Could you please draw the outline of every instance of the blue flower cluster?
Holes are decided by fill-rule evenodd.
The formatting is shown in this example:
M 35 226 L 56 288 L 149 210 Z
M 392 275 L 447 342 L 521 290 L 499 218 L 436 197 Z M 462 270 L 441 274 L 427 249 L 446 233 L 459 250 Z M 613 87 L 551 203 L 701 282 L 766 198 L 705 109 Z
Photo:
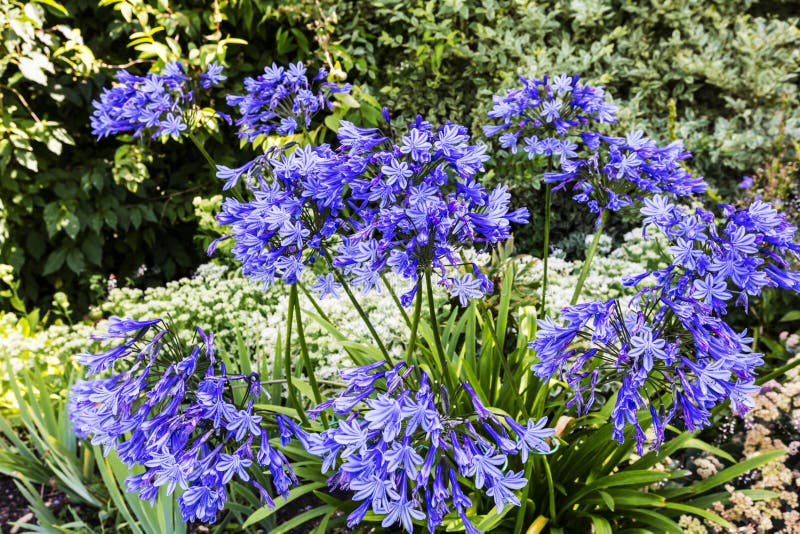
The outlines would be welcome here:
M 286 157 L 287 148 L 267 154 L 238 168 L 218 167 L 218 177 L 225 180 L 226 190 L 244 177 L 255 198 L 246 202 L 228 198 L 217 218 L 221 224 L 231 226 L 235 255 L 242 263 L 246 274 L 269 285 L 277 278 L 294 284 L 304 265 L 321 257 L 364 293 L 380 286 L 382 274 L 390 270 L 416 283 L 413 289 L 402 297 L 406 306 L 414 299 L 420 272 L 430 268 L 440 275 L 441 282 L 462 304 L 491 290 L 491 282 L 475 267 L 463 273 L 459 251 L 472 244 L 483 249 L 510 237 L 510 224 L 527 222 L 527 210 L 509 211 L 510 195 L 502 185 L 489 192 L 475 178 L 488 158 L 485 145 L 471 143 L 465 127 L 449 123 L 437 128 L 418 117 L 397 145 L 376 128 L 364 129 L 343 120 L 337 135 L 339 145 L 335 150 L 326 145 L 297 148 Z M 315 287 L 323 294 L 335 294 L 338 284 L 330 271 Z M 334 234 L 340 245 L 329 247 Z
M 232 250 L 236 259 L 241 262 L 244 274 L 269 286 L 278 278 L 290 284 L 298 280 L 305 265 L 324 253 L 324 245 L 344 223 L 340 213 L 344 206 L 345 183 L 338 169 L 338 156 L 327 145 L 300 147 L 286 155 L 286 149 L 271 152 L 235 169 L 219 166 L 217 176 L 226 180 L 225 189 L 232 188 L 241 177 L 253 194 L 252 200 L 243 201 L 227 197 L 216 217 L 221 225 L 230 225 L 231 234 L 222 238 L 233 237 L 235 244 Z M 215 241 L 209 250 L 211 254 L 216 246 Z
M 591 122 L 616 123 L 617 106 L 607 101 L 604 88 L 584 85 L 577 75 L 569 76 L 562 74 L 551 79 L 547 74 L 541 79 L 528 79 L 521 77 L 522 87 L 507 91 L 505 96 L 493 95 L 493 107 L 488 116 L 501 122 L 496 125 L 484 126 L 484 133 L 490 137 L 502 132 L 500 139 L 502 147 L 516 153 L 519 136 L 528 129 L 552 136 L 540 139 L 536 135 L 524 138 L 526 152 L 531 159 L 539 154 L 566 156 L 572 149 L 561 138 L 571 130 L 581 129 Z
M 558 376 L 569 384 L 575 394 L 572 401 L 583 414 L 593 405 L 595 387 L 599 380 L 617 380 L 621 385 L 612 414 L 616 439 L 623 442 L 625 427 L 632 426 L 639 449 L 646 440 L 638 411 L 649 409 L 655 435 L 653 448 L 662 442 L 666 425 L 678 415 L 691 431 L 708 425 L 711 408 L 729 399 L 734 412 L 741 415 L 754 405 L 751 395 L 757 391 L 755 369 L 763 363 L 762 355 L 752 351 L 746 332 L 736 332 L 723 320 L 731 301 L 746 308 L 749 297 L 760 295 L 764 287 L 779 287 L 800 293 L 800 273 L 790 268 L 800 255 L 800 246 L 794 242 L 796 229 L 768 203 L 756 202 L 744 209 L 723 206 L 724 217 L 719 222 L 712 213 L 697 208 L 694 213 L 670 202 L 667 196 L 657 195 L 644 201 L 645 223 L 657 226 L 670 239 L 673 261 L 665 268 L 626 279 L 626 284 L 635 285 L 652 275 L 656 285 L 642 289 L 625 310 L 617 300 L 581 304 L 565 308 L 561 314 L 567 324 L 560 326 L 548 318 L 541 321 L 536 340 L 530 344 L 541 360 L 532 367 L 538 377 Z
M 629 133 L 626 137 L 612 137 L 584 131 L 580 136 L 582 143 L 590 154 L 585 157 L 573 159 L 562 158 L 560 162 L 561 171 L 545 173 L 545 182 L 557 184 L 554 190 L 570 187 L 575 193 L 572 198 L 581 204 L 586 204 L 592 213 L 600 213 L 604 210 L 617 211 L 632 204 L 634 200 L 647 197 L 653 194 L 666 193 L 675 197 L 688 196 L 704 192 L 707 186 L 704 179 L 692 176 L 681 163 L 692 155 L 685 150 L 680 140 L 660 148 L 653 140 L 645 137 L 641 131 Z
M 178 62 L 167 63 L 160 74 L 150 73 L 145 76 L 136 76 L 124 70 L 119 71 L 116 76 L 118 84 L 104 90 L 99 100 L 93 102 L 94 111 L 91 118 L 92 133 L 99 138 L 124 133 L 132 133 L 136 138 L 146 132 L 151 133 L 153 138 L 172 136 L 177 139 L 188 128 L 187 124 L 186 107 L 194 101 L 195 93 L 191 80 L 182 64 Z M 222 74 L 222 67 L 215 63 L 210 63 L 206 72 L 199 75 L 199 85 L 206 89 L 221 82 L 227 78 Z
M 632 132 L 624 138 L 602 135 L 586 128 L 592 123 L 616 123 L 616 106 L 606 101 L 603 88 L 583 85 L 576 76 L 561 75 L 551 79 L 546 76 L 539 80 L 522 79 L 524 87 L 509 91 L 505 97 L 494 96 L 494 106 L 487 116 L 502 121 L 499 125 L 486 126 L 483 131 L 489 136 L 500 134 L 500 145 L 513 153 L 517 153 L 519 137 L 527 131 L 532 134 L 523 138 L 525 151 L 530 159 L 541 156 L 557 158 L 560 171 L 544 173 L 545 182 L 556 184 L 555 190 L 570 187 L 574 192 L 573 199 L 588 206 L 591 212 L 600 213 L 605 210 L 618 211 L 640 197 L 656 193 L 668 193 L 675 196 L 685 196 L 706 191 L 704 179 L 693 177 L 680 163 L 691 156 L 679 140 L 661 148 L 641 132 Z
M 624 443 L 626 427 L 632 427 L 640 454 L 647 439 L 639 412 L 648 409 L 654 433 L 652 448 L 657 449 L 663 440 L 666 427 L 678 413 L 691 431 L 709 424 L 710 408 L 730 398 L 741 413 L 752 403 L 749 395 L 758 389 L 754 384 L 754 369 L 762 363 L 761 354 L 752 353 L 748 344 L 752 340 L 734 331 L 721 319 L 710 314 L 702 304 L 687 298 L 675 303 L 656 290 L 645 290 L 625 308 L 616 299 L 604 302 L 593 302 L 567 307 L 561 313 L 567 324 L 560 326 L 548 318 L 542 321 L 536 338 L 529 346 L 536 350 L 540 361 L 531 368 L 536 375 L 545 378 L 557 376 L 569 385 L 574 395 L 570 403 L 583 415 L 593 406 L 598 381 L 620 383 L 612 413 L 615 440 Z
M 261 417 L 253 413 L 253 403 L 260 393 L 259 375 L 227 375 L 224 364 L 215 358 L 213 336 L 197 330 L 202 341 L 186 352 L 179 347 L 180 342 L 161 320 L 137 321 L 112 317 L 107 335 L 99 339 L 115 339 L 121 344 L 100 353 L 80 355 L 79 361 L 88 367 L 88 374 L 93 375 L 116 367 L 118 363 L 125 369 L 108 377 L 78 381 L 71 389 L 68 410 L 77 436 L 90 439 L 93 445 L 103 445 L 106 455 L 112 448 L 130 469 L 136 464 L 145 467 L 145 472 L 126 478 L 127 489 L 146 501 L 155 502 L 160 488 L 165 485 L 169 496 L 179 489 L 178 503 L 184 520 L 213 523 L 228 498 L 226 487 L 234 480 L 251 484 L 269 506 L 274 505 L 271 496 L 247 471 L 255 463 L 269 470 L 275 490 L 284 497 L 297 480 L 285 456 L 271 445 Z M 239 402 L 235 402 L 233 388 L 239 384 L 247 388 Z
M 332 82 L 324 81 L 328 75 L 326 69 L 320 69 L 310 82 L 307 76 L 307 69 L 300 61 L 286 68 L 274 64 L 264 69 L 264 73 L 255 78 L 249 77 L 244 80 L 245 95 L 228 95 L 227 102 L 230 106 L 238 107 L 241 117 L 236 120 L 236 124 L 239 128 L 239 137 L 251 142 L 259 136 L 274 133 L 287 136 L 309 128 L 313 117 L 320 110 L 333 108 L 329 97 L 331 93 L 349 93 L 351 88 L 350 84 L 340 85 Z
M 800 293 L 800 273 L 792 269 L 792 264 L 800 255 L 800 245 L 794 242 L 797 229 L 768 202 L 756 201 L 741 210 L 729 205 L 721 205 L 723 217 L 719 221 L 713 213 L 698 208 L 692 213 L 684 207 L 676 205 L 664 196 L 657 195 L 645 201 L 642 210 L 645 224 L 653 224 L 670 239 L 674 262 L 666 268 L 652 273 L 660 286 L 667 287 L 668 296 L 675 298 L 676 293 L 688 293 L 692 298 L 701 302 L 719 315 L 725 315 L 729 301 L 736 295 L 736 304 L 747 307 L 749 296 L 759 296 L 764 287 L 779 287 Z M 639 282 L 640 277 L 629 282 Z
M 466 128 L 450 122 L 436 128 L 418 116 L 398 143 L 392 142 L 375 129 L 365 129 L 343 122 L 338 134 L 340 145 L 347 155 L 342 170 L 350 191 L 348 203 L 352 208 L 347 225 L 353 230 L 346 235 L 334 258 L 333 265 L 344 270 L 355 286 L 366 292 L 379 285 L 381 273 L 388 269 L 415 283 L 420 272 L 430 269 L 439 274 L 441 283 L 465 306 L 468 298 L 478 297 L 491 290 L 491 283 L 476 267 L 465 274 L 458 268 L 463 263 L 458 252 L 470 244 L 482 249 L 510 238 L 510 223 L 527 223 L 528 215 L 526 208 L 509 211 L 510 195 L 502 185 L 489 192 L 475 179 L 488 157 L 484 144 L 473 144 Z M 416 286 L 401 299 L 407 305 L 414 297 Z
M 434 532 L 449 512 L 454 511 L 461 519 L 468 533 L 479 533 L 466 512 L 473 504 L 464 483 L 493 499 L 498 513 L 507 505 L 521 505 L 515 492 L 528 484 L 522 471 L 514 472 L 507 468 L 511 456 L 520 455 L 524 464 L 530 454 L 548 453 L 552 450 L 547 440 L 553 436 L 554 430 L 546 427 L 546 418 L 521 425 L 509 417 L 500 418 L 485 407 L 469 384 L 462 385 L 471 398 L 474 412 L 458 416 L 441 412 L 438 396 L 425 373 L 420 373 L 419 382 L 411 383 L 413 369 L 401 363 L 387 371 L 383 360 L 373 364 L 341 371 L 347 386 L 340 396 L 324 403 L 314 410 L 314 415 L 330 408 L 343 419 L 338 425 L 318 434 L 306 432 L 290 422 L 286 422 L 306 450 L 322 459 L 324 472 L 335 470 L 328 483 L 331 487 L 353 492 L 353 499 L 362 503 L 348 516 L 348 526 L 352 527 L 362 521 L 368 511 L 384 516 L 382 526 L 389 527 L 396 524 L 411 533 L 414 521 L 425 522 L 429 531 Z

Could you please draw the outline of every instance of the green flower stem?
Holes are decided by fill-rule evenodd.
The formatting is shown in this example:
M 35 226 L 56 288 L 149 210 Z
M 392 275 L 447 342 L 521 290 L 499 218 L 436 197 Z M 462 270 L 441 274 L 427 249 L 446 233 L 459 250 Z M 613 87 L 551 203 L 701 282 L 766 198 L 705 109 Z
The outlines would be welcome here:
M 544 467 L 545 473 L 547 478 L 548 490 L 548 503 L 550 519 L 554 521 L 557 519 L 556 511 L 555 498 L 555 491 L 554 484 L 551 471 L 547 457 L 541 457 Z
M 306 372 L 308 376 L 309 384 L 313 393 L 315 402 L 319 405 L 323 402 L 322 399 L 309 355 L 304 332 L 298 295 L 296 284 L 292 284 L 290 288 L 290 297 L 294 302 L 294 307 L 298 336 L 300 344 L 300 350 Z M 322 419 L 326 427 L 327 427 L 327 419 Z
M 607 211 L 602 211 L 601 218 L 589 249 L 587 252 L 579 277 L 572 296 L 570 304 L 575 305 L 579 299 L 584 282 L 588 276 L 593 259 L 596 254 L 599 244 L 600 239 L 602 235 L 603 229 L 607 219 Z
M 456 391 L 449 371 L 449 366 L 444 351 L 436 315 L 431 277 L 431 269 L 427 268 L 425 272 L 425 277 L 428 303 L 431 325 L 434 337 L 435 347 L 442 370 L 442 374 L 446 386 L 451 395 L 455 395 Z
M 216 174 L 216 165 L 214 161 L 199 140 L 195 135 L 190 133 L 188 136 L 193 143 L 203 156 L 208 164 L 211 172 Z
M 528 498 L 526 493 L 521 500 L 521 504 L 518 511 L 515 523 L 514 532 L 523 532 L 523 527 L 525 519 Z M 530 482 L 531 479 L 534 461 L 534 457 L 531 456 L 525 470 L 525 477 L 529 482 L 529 489 L 533 486 Z
M 383 283 L 395 303 L 407 326 L 411 327 L 411 322 L 408 315 L 405 310 L 395 292 L 389 283 L 387 279 L 383 273 L 380 276 Z
M 406 359 L 408 364 L 410 365 L 412 361 L 412 357 L 416 343 L 419 322 L 421 314 L 422 302 L 421 287 L 422 279 L 418 277 L 417 284 L 417 290 L 415 296 L 415 304 L 411 326 L 411 332 L 409 342 L 408 342 Z
M 335 276 L 345 291 L 356 310 L 367 327 L 378 346 L 381 352 L 383 357 L 390 366 L 394 366 L 393 361 L 375 329 L 372 324 L 367 315 L 353 294 L 349 286 L 337 270 L 333 270 Z
M 757 385 L 761 385 L 770 380 L 776 378 L 797 367 L 800 366 L 800 357 L 796 357 L 793 361 L 791 361 L 783 366 L 767 374 L 760 377 L 756 382 Z
M 284 358 L 285 372 L 289 397 L 297 412 L 299 417 L 305 426 L 309 425 L 308 419 L 298 399 L 296 387 L 293 382 L 293 375 L 291 355 L 291 340 L 293 317 L 295 304 L 295 300 L 291 298 L 291 292 L 288 302 L 287 319 L 287 323 L 284 353 Z
M 543 248 L 543 277 L 542 288 L 541 307 L 540 305 L 543 315 L 545 310 L 548 280 L 548 267 L 549 245 L 550 222 L 551 214 L 551 184 L 545 184 L 545 210 L 544 225 Z

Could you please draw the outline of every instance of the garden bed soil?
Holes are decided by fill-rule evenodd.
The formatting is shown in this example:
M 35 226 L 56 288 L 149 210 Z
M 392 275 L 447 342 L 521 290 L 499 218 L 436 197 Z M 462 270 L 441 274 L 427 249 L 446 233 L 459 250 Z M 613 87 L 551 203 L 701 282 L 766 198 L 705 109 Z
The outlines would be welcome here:
M 23 496 L 16 487 L 13 478 L 4 475 L 0 475 L 0 531 L 4 534 L 8 533 L 13 528 L 10 523 L 18 520 L 29 513 L 28 504 Z

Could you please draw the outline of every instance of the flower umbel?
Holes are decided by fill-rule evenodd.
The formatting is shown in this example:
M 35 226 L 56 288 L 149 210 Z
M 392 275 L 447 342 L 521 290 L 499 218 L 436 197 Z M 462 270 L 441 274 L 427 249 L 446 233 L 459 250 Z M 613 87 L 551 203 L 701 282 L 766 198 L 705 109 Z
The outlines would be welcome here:
M 347 387 L 336 400 L 325 404 L 346 421 L 319 434 L 306 432 L 287 420 L 295 435 L 307 451 L 321 457 L 325 471 L 333 470 L 329 486 L 354 492 L 353 499 L 362 503 L 348 518 L 348 526 L 359 524 L 368 510 L 384 517 L 383 526 L 397 524 L 409 533 L 413 530 L 413 522 L 425 522 L 432 533 L 451 509 L 460 517 L 469 531 L 477 532 L 464 511 L 473 504 L 463 488 L 466 483 L 490 496 L 499 513 L 507 504 L 520 505 L 515 492 L 527 484 L 522 472 L 511 471 L 506 465 L 515 455 L 547 454 L 551 449 L 547 441 L 555 431 L 546 427 L 546 419 L 521 425 L 509 417 L 503 420 L 486 410 L 469 384 L 463 384 L 479 412 L 457 415 L 442 412 L 427 375 L 421 372 L 418 384 L 411 379 L 413 369 L 402 363 L 387 371 L 383 361 L 367 366 L 342 372 Z
M 103 447 L 106 455 L 113 448 L 121 460 L 131 468 L 137 464 L 145 467 L 145 472 L 126 478 L 127 490 L 138 492 L 140 499 L 155 502 L 160 487 L 165 486 L 167 496 L 180 489 L 181 493 L 177 500 L 184 520 L 213 523 L 228 498 L 226 487 L 234 480 L 251 483 L 269 506 L 273 500 L 247 472 L 255 461 L 269 470 L 276 491 L 284 497 L 296 479 L 285 455 L 270 447 L 267 432 L 261 428 L 262 417 L 253 413 L 253 405 L 260 393 L 259 375 L 227 375 L 224 364 L 214 356 L 213 336 L 197 330 L 201 342 L 180 351 L 181 342 L 162 320 L 140 321 L 112 318 L 108 338 L 124 340 L 119 347 L 96 355 L 84 355 L 81 360 L 90 365 L 89 374 L 96 374 L 124 358 L 125 369 L 111 376 L 78 381 L 70 391 L 69 414 L 77 435 Z M 245 395 L 238 402 L 234 400 L 233 388 L 237 383 L 246 386 Z M 252 454 L 256 443 L 269 454 Z

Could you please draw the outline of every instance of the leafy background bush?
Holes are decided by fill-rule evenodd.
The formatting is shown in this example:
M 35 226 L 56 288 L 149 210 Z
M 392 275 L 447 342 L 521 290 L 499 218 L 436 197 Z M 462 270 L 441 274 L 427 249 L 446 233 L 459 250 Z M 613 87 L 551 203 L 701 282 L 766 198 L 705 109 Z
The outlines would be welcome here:
M 680 137 L 697 157 L 689 164 L 716 186 L 729 192 L 744 174 L 753 173 L 779 146 L 779 125 L 786 137 L 797 138 L 800 131 L 800 110 L 796 80 L 800 61 L 797 20 L 790 17 L 782 2 L 678 0 L 636 2 L 591 0 L 528 2 L 502 2 L 490 0 L 454 0 L 437 2 L 358 1 L 334 3 L 339 22 L 334 33 L 340 42 L 337 50 L 344 58 L 345 67 L 378 90 L 392 110 L 416 110 L 441 120 L 450 116 L 464 117 L 463 122 L 479 127 L 497 89 L 518 85 L 517 76 L 537 77 L 545 73 L 582 73 L 589 82 L 604 84 L 623 110 L 618 131 L 642 128 L 662 144 Z M 496 178 L 511 184 L 516 198 L 541 215 L 541 175 L 499 157 Z M 554 195 L 553 241 L 564 241 L 575 230 L 586 234 L 592 222 L 569 209 L 569 194 Z M 540 250 L 542 231 L 535 223 L 517 236 L 526 250 Z M 562 245 L 570 254 L 582 254 L 581 247 Z
M 605 84 L 624 111 L 621 128 L 643 128 L 663 142 L 679 136 L 699 157 L 690 164 L 721 189 L 732 190 L 744 174 L 753 173 L 773 154 L 795 158 L 789 139 L 798 139 L 800 111 L 796 78 L 800 62 L 797 21 L 785 2 L 671 1 L 632 2 L 589 0 L 534 2 L 499 2 L 492 0 L 449 0 L 441 2 L 374 0 L 303 0 L 291 3 L 263 0 L 228 0 L 209 4 L 147 0 L 73 0 L 63 4 L 7 2 L 0 9 L 5 55 L 0 62 L 3 120 L 0 126 L 0 198 L 2 202 L 0 262 L 13 265 L 27 304 L 48 305 L 53 291 L 64 290 L 79 311 L 102 296 L 109 273 L 123 284 L 154 285 L 187 273 L 203 261 L 203 250 L 193 239 L 198 225 L 192 198 L 213 195 L 218 187 L 191 147 L 172 144 L 169 149 L 152 141 L 96 142 L 88 133 L 89 106 L 116 67 L 127 66 L 140 73 L 176 57 L 198 65 L 214 57 L 227 65 L 230 78 L 237 80 L 271 62 L 313 58 L 346 72 L 350 80 L 402 116 L 418 110 L 436 119 L 457 116 L 471 126 L 480 127 L 491 93 L 515 85 L 518 74 L 581 72 L 592 82 Z M 556 194 L 552 242 L 571 256 L 581 257 L 583 234 L 592 222 L 568 209 L 568 195 Z M 493 171 L 496 178 L 512 182 L 516 200 L 541 213 L 540 175 L 499 156 Z M 234 146 L 223 146 L 211 131 L 205 144 L 216 160 L 226 163 L 241 161 Z M 530 232 L 517 237 L 520 250 L 540 251 L 540 229 L 533 225 Z M 368 123 L 379 120 L 372 105 L 353 112 Z M 618 240 L 625 231 L 625 224 L 616 224 Z
M 0 131 L 1 262 L 12 265 L 21 284 L 23 299 L 29 304 L 47 305 L 54 291 L 66 291 L 78 310 L 83 310 L 105 292 L 105 281 L 111 273 L 121 282 L 149 286 L 187 274 L 203 261 L 204 251 L 192 240 L 198 227 L 192 200 L 197 196 L 209 196 L 219 190 L 205 163 L 197 158 L 194 147 L 171 144 L 169 148 L 148 139 L 97 142 L 88 130 L 91 104 L 119 67 L 142 72 L 179 57 L 196 66 L 214 59 L 228 63 L 232 78 L 271 61 L 307 56 L 310 43 L 303 26 L 295 28 L 297 15 L 279 2 L 219 2 L 216 9 L 203 2 L 170 3 L 138 0 L 100 2 L 81 0 L 63 3 L 4 2 L 0 9 L 0 28 L 3 33 L 4 53 L 0 63 L 0 99 L 3 118 Z M 219 161 L 234 159 L 237 147 L 225 146 L 209 137 L 208 145 Z M 242 38 L 254 40 L 244 53 Z M 230 49 L 239 52 L 226 62 Z

